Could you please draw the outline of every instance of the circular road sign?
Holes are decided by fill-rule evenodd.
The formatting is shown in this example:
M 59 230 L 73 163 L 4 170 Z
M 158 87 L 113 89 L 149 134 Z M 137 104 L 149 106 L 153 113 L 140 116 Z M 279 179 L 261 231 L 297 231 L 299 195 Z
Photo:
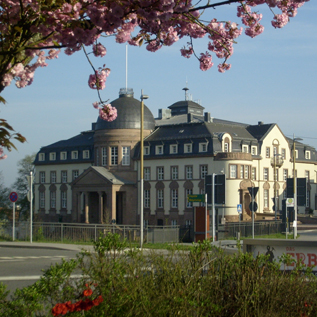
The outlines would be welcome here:
M 252 203 L 252 201 L 249 205 L 249 209 L 254 212 L 256 212 L 258 208 L 258 206 L 256 202 Z
M 18 194 L 15 192 L 11 192 L 9 196 L 10 201 L 12 202 L 16 202 L 18 199 Z

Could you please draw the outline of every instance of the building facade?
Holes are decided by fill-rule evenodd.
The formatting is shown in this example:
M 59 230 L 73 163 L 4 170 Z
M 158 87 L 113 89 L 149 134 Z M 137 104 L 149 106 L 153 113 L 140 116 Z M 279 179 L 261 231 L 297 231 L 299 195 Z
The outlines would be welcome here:
M 307 190 L 305 204 L 297 209 L 302 213 L 317 209 L 316 202 L 316 150 L 312 147 L 286 137 L 276 124 L 265 124 L 259 121 L 255 126 L 213 118 L 201 105 L 186 98 L 164 109 L 159 109 L 159 116 L 156 120 L 149 109 L 145 106 L 144 115 L 144 185 L 143 202 L 145 223 L 152 225 L 188 225 L 193 224 L 195 203 L 187 202 L 187 194 L 203 194 L 205 189 L 205 176 L 213 173 L 226 175 L 226 204 L 217 206 L 219 215 L 227 221 L 238 221 L 237 204 L 242 204 L 243 210 L 242 216 L 245 221 L 251 218 L 251 212 L 249 207 L 251 200 L 248 187 L 259 187 L 255 200 L 258 206 L 257 217 L 272 215 L 274 202 L 282 210 L 282 200 L 286 198 L 286 179 L 293 177 L 294 165 L 296 176 L 307 180 Z M 118 118 L 112 122 L 106 122 L 98 118 L 96 123 L 92 123 L 92 129 L 70 139 L 41 148 L 36 157 L 35 200 L 35 212 L 40 220 L 52 221 L 99 223 L 140 224 L 140 101 L 133 98 L 133 91 L 123 89 L 111 104 L 117 108 Z

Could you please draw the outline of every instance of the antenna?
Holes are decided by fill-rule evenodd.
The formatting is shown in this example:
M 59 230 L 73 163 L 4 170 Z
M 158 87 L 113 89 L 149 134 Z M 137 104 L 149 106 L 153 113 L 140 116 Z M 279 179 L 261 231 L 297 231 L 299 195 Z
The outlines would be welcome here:
M 188 85 L 187 77 L 186 76 L 186 87 L 181 90 L 184 90 L 185 92 L 185 100 L 188 100 L 188 92 L 186 92 L 190 89 L 187 87 Z
M 128 84 L 128 82 L 127 84 L 128 80 L 128 47 L 126 43 L 126 90 L 127 92 Z

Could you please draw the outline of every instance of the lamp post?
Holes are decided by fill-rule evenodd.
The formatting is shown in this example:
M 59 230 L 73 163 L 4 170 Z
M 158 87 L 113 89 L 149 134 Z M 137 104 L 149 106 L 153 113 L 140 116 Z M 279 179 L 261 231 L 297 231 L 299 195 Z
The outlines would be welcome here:
M 141 95 L 140 100 L 141 98 L 140 109 L 141 120 L 140 131 L 140 248 L 144 247 L 143 246 L 143 232 L 144 228 L 143 211 L 144 197 L 143 199 L 144 191 L 144 183 L 143 174 L 144 166 L 143 168 L 144 162 L 144 156 L 143 149 L 144 151 L 143 141 L 144 115 L 144 100 L 149 98 L 149 96 L 145 95 L 143 95 L 143 90 L 141 90 Z
M 274 196 L 275 214 L 275 222 L 277 219 L 278 199 L 277 194 L 277 185 L 278 179 L 277 175 L 278 168 L 279 168 L 283 165 L 283 161 L 284 162 L 281 154 L 276 153 L 272 159 L 271 164 L 274 169 Z
M 298 238 L 297 237 L 297 183 L 296 178 L 297 180 L 295 165 L 296 160 L 295 141 L 299 141 L 303 139 L 299 138 L 295 138 L 294 133 L 293 135 L 293 179 L 294 183 L 293 184 L 294 202 L 294 220 L 293 225 L 294 235 L 294 239 Z

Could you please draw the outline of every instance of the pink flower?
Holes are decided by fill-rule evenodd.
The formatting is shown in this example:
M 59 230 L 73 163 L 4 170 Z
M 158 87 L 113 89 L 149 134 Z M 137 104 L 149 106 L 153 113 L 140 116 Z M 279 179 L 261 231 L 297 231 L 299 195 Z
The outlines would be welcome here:
M 7 157 L 7 155 L 5 155 L 2 147 L 0 147 L 0 160 L 8 158 Z
M 101 57 L 105 56 L 107 51 L 106 50 L 106 49 L 102 44 L 98 43 L 93 45 L 93 52 L 96 57 L 100 56 Z
M 111 104 L 107 104 L 100 108 L 99 109 L 99 114 L 100 118 L 104 120 L 109 122 L 114 121 L 117 117 L 117 109 L 111 106 Z
M 211 55 L 207 52 L 204 54 L 205 53 L 201 53 L 201 56 L 199 60 L 200 62 L 200 69 L 204 71 L 208 70 L 209 69 L 213 66 L 212 59 Z

